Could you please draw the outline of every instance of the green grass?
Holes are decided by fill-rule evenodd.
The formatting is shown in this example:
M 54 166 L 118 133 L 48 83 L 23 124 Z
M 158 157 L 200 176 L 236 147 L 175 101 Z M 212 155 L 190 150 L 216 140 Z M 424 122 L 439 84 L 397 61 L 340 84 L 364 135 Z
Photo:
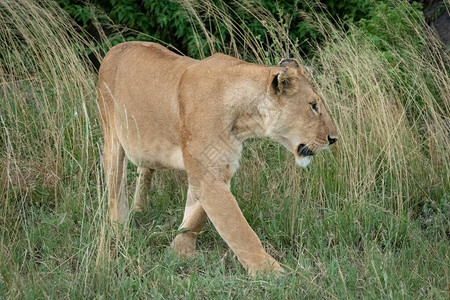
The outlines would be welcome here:
M 97 55 L 95 46 L 79 35 L 64 13 L 45 1 L 39 6 L 28 0 L 0 1 L 0 298 L 21 299 L 52 298 L 146 298 L 166 299 L 257 298 L 280 299 L 338 298 L 449 299 L 450 242 L 449 101 L 449 57 L 409 9 L 401 6 L 392 11 L 405 18 L 404 31 L 394 26 L 389 14 L 377 24 L 395 43 L 381 46 L 362 29 L 351 24 L 346 34 L 316 15 L 305 16 L 323 33 L 325 41 L 312 61 L 321 74 L 312 81 L 325 97 L 340 134 L 340 140 L 332 150 L 319 154 L 308 169 L 296 169 L 293 158 L 280 146 L 267 140 L 247 142 L 240 169 L 230 185 L 247 219 L 262 241 L 268 252 L 285 266 L 287 273 L 282 277 L 250 278 L 211 224 L 207 223 L 198 243 L 199 256 L 186 260 L 178 258 L 169 247 L 182 217 L 187 181 L 183 171 L 157 171 L 148 208 L 132 217 L 128 232 L 117 235 L 112 232 L 107 215 L 107 202 L 100 159 L 102 140 L 95 101 L 96 74 L 86 60 L 87 49 Z M 259 51 L 244 54 L 250 60 L 273 63 L 293 46 L 275 19 L 256 6 L 251 13 L 265 20 L 268 37 L 283 50 L 265 45 L 242 28 L 242 40 Z M 131 199 L 137 169 L 129 163 L 128 192 Z M 212 40 L 216 48 L 234 55 L 233 48 Z M 185 4 L 192 17 L 197 11 Z

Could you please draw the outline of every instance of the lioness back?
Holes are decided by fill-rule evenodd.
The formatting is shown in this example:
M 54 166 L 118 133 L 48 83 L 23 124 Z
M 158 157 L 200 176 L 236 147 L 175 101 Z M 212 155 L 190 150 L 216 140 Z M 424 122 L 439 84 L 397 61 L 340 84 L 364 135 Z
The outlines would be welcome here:
M 183 167 L 179 137 L 179 119 L 178 88 L 181 76 L 188 66 L 196 62 L 196 60 L 175 54 L 159 44 L 147 42 L 126 42 L 112 48 L 103 60 L 99 73 L 99 106 L 103 127 L 107 136 L 116 134 L 128 157 L 135 165 L 153 168 L 168 167 L 182 169 Z

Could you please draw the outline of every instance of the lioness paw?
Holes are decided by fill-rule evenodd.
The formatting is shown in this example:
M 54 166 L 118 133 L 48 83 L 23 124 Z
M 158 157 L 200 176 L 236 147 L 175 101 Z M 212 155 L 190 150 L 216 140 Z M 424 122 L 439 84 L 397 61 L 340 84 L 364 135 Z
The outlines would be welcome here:
M 284 270 L 278 262 L 272 259 L 273 260 L 268 260 L 265 262 L 255 266 L 248 266 L 247 269 L 248 274 L 253 277 L 256 277 L 264 274 L 273 275 L 277 277 L 281 276 L 284 272 Z
M 189 232 L 185 232 L 176 236 L 172 244 L 172 246 L 174 250 L 179 256 L 184 257 L 191 257 L 195 255 L 197 253 L 196 248 L 196 243 L 197 235 L 193 233 Z

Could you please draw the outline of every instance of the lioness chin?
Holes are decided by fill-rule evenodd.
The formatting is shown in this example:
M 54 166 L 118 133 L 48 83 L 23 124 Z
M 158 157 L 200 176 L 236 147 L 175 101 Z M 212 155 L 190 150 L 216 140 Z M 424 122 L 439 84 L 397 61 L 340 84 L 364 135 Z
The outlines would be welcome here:
M 283 270 L 278 262 L 266 253 L 259 239 L 247 222 L 229 188 L 231 178 L 237 169 L 243 142 L 251 137 L 266 137 L 279 142 L 294 155 L 298 165 L 305 167 L 309 164 L 314 153 L 326 148 L 337 140 L 337 133 L 326 110 L 322 99 L 307 80 L 299 63 L 292 59 L 282 60 L 278 66 L 265 66 L 248 63 L 223 54 L 215 54 L 203 60 L 196 60 L 175 54 L 158 44 L 146 42 L 127 42 L 115 46 L 108 52 L 101 65 L 98 84 L 98 102 L 104 138 L 103 162 L 108 189 L 110 217 L 113 222 L 123 223 L 129 214 L 128 203 L 124 191 L 125 158 L 137 165 L 139 174 L 134 201 L 134 209 L 139 210 L 144 207 L 154 169 L 167 168 L 183 169 L 187 171 L 189 185 L 185 212 L 180 228 L 188 229 L 176 236 L 172 246 L 178 254 L 187 256 L 195 253 L 197 237 L 207 216 L 250 274 L 266 272 L 279 272 Z

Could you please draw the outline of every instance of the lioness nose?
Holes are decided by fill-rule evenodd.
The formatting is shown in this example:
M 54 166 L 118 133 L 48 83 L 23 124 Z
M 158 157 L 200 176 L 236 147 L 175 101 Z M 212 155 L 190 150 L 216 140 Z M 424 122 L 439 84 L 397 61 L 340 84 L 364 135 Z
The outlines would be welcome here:
M 328 140 L 330 145 L 336 142 L 337 140 L 337 138 L 335 138 L 328 136 Z

